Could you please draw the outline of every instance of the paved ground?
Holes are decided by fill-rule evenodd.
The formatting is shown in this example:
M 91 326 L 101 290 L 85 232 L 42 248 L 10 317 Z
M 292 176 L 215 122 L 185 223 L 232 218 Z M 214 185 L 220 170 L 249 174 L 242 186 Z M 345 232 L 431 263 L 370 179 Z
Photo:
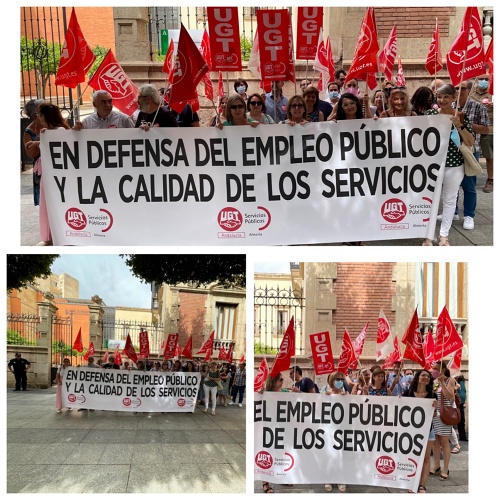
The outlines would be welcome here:
M 166 414 L 139 414 L 135 416 L 130 413 L 105 411 L 64 411 L 59 415 L 55 410 L 55 388 L 13 393 L 12 389 L 7 389 L 7 493 L 245 493 L 245 417 L 246 403 L 241 410 L 238 406 L 218 407 L 215 417 L 202 412 L 199 405 L 193 414 L 170 413 Z
M 450 463 L 450 473 L 448 481 L 440 481 L 439 477 L 430 476 L 427 482 L 427 493 L 469 493 L 469 474 L 468 443 L 460 441 L 461 450 L 460 453 L 452 455 Z M 292 486 L 282 485 L 275 485 L 271 483 L 275 493 L 326 493 L 323 484 L 319 485 L 296 485 Z M 406 493 L 408 490 L 381 487 L 369 486 L 347 485 L 346 493 Z M 254 493 L 263 493 L 261 481 L 254 481 Z M 333 494 L 339 494 L 336 485 L 334 485 Z M 431 468 L 432 466 L 432 456 L 431 458 Z
M 477 179 L 477 204 L 474 230 L 463 230 L 463 218 L 462 205 L 460 201 L 460 220 L 453 222 L 449 237 L 450 245 L 455 246 L 493 246 L 493 193 L 487 194 L 482 191 L 487 177 L 484 160 L 483 161 L 483 174 Z M 21 246 L 34 246 L 39 242 L 38 207 L 33 206 L 32 183 L 32 170 L 28 169 L 21 174 Z M 405 240 L 388 240 L 367 242 L 367 246 L 421 246 L 422 239 L 407 239 Z M 440 222 L 438 222 L 436 230 L 437 236 Z M 335 247 L 342 243 L 334 243 Z M 462 200 L 462 191 L 460 195 Z M 329 244 L 320 244 L 324 246 Z

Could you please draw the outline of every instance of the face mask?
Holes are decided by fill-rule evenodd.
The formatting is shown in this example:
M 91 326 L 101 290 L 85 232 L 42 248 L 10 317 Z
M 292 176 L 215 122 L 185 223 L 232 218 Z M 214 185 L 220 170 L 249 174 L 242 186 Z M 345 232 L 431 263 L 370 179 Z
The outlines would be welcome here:
M 483 90 L 488 88 L 489 86 L 489 81 L 483 79 L 478 81 L 478 88 L 482 89 Z
M 407 375 L 408 382 L 411 382 L 413 379 L 413 375 L 409 375 L 408 377 Z
M 434 379 L 437 379 L 439 377 L 440 373 L 438 370 L 432 370 L 431 372 Z
M 241 94 L 245 93 L 246 89 L 245 86 L 241 86 L 237 87 L 237 91 L 240 95 Z
M 460 137 L 458 131 L 454 126 L 451 133 L 451 139 L 458 149 L 459 146 L 460 148 Z
M 330 99 L 335 99 L 339 98 L 339 93 L 336 91 L 331 91 L 333 92 L 329 92 L 329 95 Z
M 359 92 L 357 91 L 359 90 L 354 87 L 350 87 L 345 90 L 345 93 L 348 93 L 357 96 Z
M 344 387 L 343 381 L 336 381 L 335 380 L 334 385 L 336 389 L 340 389 Z

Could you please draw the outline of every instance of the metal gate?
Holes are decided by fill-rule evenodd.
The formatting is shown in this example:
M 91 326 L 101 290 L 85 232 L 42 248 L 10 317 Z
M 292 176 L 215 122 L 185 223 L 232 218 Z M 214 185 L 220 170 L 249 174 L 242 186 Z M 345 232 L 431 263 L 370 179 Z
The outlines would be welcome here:
M 71 365 L 75 366 L 82 363 L 82 355 L 72 349 L 77 334 L 73 334 L 72 329 L 72 317 L 63 317 L 54 315 L 51 320 L 52 340 L 51 352 L 52 354 L 52 364 L 57 366 L 61 365 L 64 357 L 69 357 L 71 360 Z
M 20 345 L 25 345 L 36 346 L 39 335 L 38 336 L 37 326 L 40 322 L 40 317 L 35 315 L 17 314 L 7 314 L 7 344 Z
M 164 329 L 163 324 L 157 323 L 150 323 L 138 321 L 124 320 L 116 320 L 113 322 L 102 322 L 103 332 L 103 342 L 102 349 L 113 349 L 119 344 L 110 341 L 119 341 L 124 344 L 129 334 L 137 354 L 139 351 L 139 334 L 142 330 L 146 330 L 148 334 L 150 350 L 151 354 L 158 353 L 162 341 L 164 337 Z
M 267 286 L 254 289 L 254 354 L 274 354 L 278 350 L 291 318 L 293 317 L 295 326 L 296 352 L 297 356 L 304 354 L 303 337 L 303 328 L 305 305 L 305 298 L 302 294 L 302 290 L 277 286 L 273 288 Z

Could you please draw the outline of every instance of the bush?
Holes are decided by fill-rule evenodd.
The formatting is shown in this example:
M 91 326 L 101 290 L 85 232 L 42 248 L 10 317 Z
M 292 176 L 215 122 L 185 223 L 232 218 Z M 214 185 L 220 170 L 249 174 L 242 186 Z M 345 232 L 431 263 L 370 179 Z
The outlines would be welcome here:
M 254 346 L 254 354 L 277 354 L 278 350 L 269 346 L 263 345 L 260 343 L 255 343 Z
M 7 344 L 10 345 L 24 345 L 35 346 L 36 344 L 36 340 L 32 341 L 23 337 L 19 332 L 12 330 L 7 330 Z

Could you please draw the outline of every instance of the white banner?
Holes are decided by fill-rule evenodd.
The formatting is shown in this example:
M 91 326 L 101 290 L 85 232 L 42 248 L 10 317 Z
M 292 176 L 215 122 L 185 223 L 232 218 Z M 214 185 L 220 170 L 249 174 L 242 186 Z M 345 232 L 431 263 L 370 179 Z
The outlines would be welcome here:
M 403 397 L 362 396 L 267 392 L 263 394 L 254 393 L 254 465 L 255 479 L 278 484 L 359 484 L 409 489 L 417 491 L 433 414 L 432 400 Z
M 194 412 L 201 377 L 200 373 L 166 372 L 153 372 L 131 371 L 80 367 L 76 368 L 70 367 L 65 371 L 62 386 L 63 407 L 96 409 L 103 410 L 142 412 Z
M 154 128 L 147 132 L 135 129 L 83 130 L 79 132 L 63 130 L 46 131 L 42 136 L 43 180 L 53 240 L 56 245 L 273 245 L 380 240 L 433 237 L 451 124 L 447 116 L 423 116 L 410 118 L 311 123 L 302 126 L 272 125 L 225 127 L 222 131 L 216 128 Z

